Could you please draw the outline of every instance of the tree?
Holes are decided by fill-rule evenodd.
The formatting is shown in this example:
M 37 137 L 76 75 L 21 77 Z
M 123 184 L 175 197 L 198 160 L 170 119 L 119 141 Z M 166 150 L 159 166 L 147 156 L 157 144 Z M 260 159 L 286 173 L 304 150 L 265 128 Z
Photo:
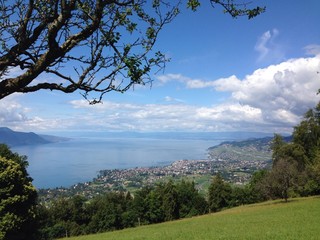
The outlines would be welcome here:
M 286 159 L 286 160 L 291 162 L 291 163 L 295 162 L 298 166 L 299 171 L 301 172 L 305 169 L 306 165 L 310 162 L 306 154 L 306 150 L 301 143 L 301 142 L 294 139 L 294 141 L 289 143 L 286 143 L 283 139 L 281 135 L 275 134 L 274 138 L 271 145 L 272 155 L 273 164 L 273 168 L 275 167 L 278 162 L 282 159 Z
M 90 216 L 86 208 L 86 203 L 87 199 L 78 195 L 76 195 L 70 198 L 59 198 L 51 202 L 50 206 L 47 210 L 47 214 L 51 217 L 47 221 L 42 228 L 46 229 L 48 233 L 48 237 L 55 238 L 59 238 L 67 236 L 74 236 L 84 234 L 86 233 L 86 227 L 90 220 Z M 44 210 L 42 208 L 42 214 L 44 214 Z M 42 206 L 39 206 L 40 210 Z
M 133 210 L 134 209 L 136 217 L 136 221 L 138 226 L 146 224 L 148 224 L 148 217 L 147 215 L 149 207 L 148 201 L 145 199 L 147 199 L 149 194 L 152 192 L 152 188 L 149 186 L 144 186 L 143 188 L 139 190 L 135 193 L 132 205 Z
M 270 198 L 275 198 L 280 197 L 286 200 L 289 196 L 289 191 L 291 191 L 295 194 L 305 196 L 318 194 L 320 187 L 319 180 L 320 173 L 319 169 L 320 155 L 320 102 L 314 109 L 310 109 L 305 113 L 304 118 L 298 125 L 294 127 L 292 142 L 286 143 L 281 136 L 276 134 L 273 140 L 271 147 L 273 151 L 273 166 L 271 171 L 260 181 L 259 188 L 265 190 L 260 192 L 266 192 Z
M 229 203 L 231 207 L 253 203 L 253 198 L 251 189 L 249 185 L 246 185 L 242 186 L 233 186 L 230 200 L 230 203 Z
M 210 211 L 215 212 L 220 211 L 221 209 L 229 206 L 229 202 L 231 198 L 232 190 L 230 185 L 224 181 L 220 174 L 217 174 L 213 179 L 209 187 L 208 194 L 209 194 L 208 201 Z
M 257 171 L 252 175 L 252 176 L 249 183 L 249 189 L 250 193 L 251 201 L 250 203 L 266 201 L 269 197 L 269 189 L 268 185 L 270 184 L 267 184 L 268 180 L 269 171 L 265 169 Z
M 270 185 L 271 195 L 272 196 L 276 198 L 280 198 L 279 197 L 283 199 L 287 202 L 287 201 L 289 197 L 289 192 L 290 188 L 294 186 L 296 184 L 298 175 L 297 163 L 291 161 L 286 159 L 280 159 L 272 169 L 268 177 L 269 177 L 268 181 Z
M 161 52 L 154 52 L 153 47 L 162 28 L 177 16 L 182 1 L 175 1 L 155 0 L 151 1 L 139 0 L 85 0 L 81 1 L 77 0 L 14 0 L 10 1 L 0 0 L 0 99 L 1 99 L 15 92 L 29 93 L 43 89 L 61 91 L 65 93 L 69 93 L 80 90 L 86 99 L 90 92 L 96 92 L 98 97 L 93 97 L 92 103 L 99 102 L 104 94 L 111 91 L 124 92 L 136 84 L 144 84 L 151 81 L 151 70 L 156 67 L 163 68 L 167 59 Z M 250 19 L 264 12 L 265 8 L 259 7 L 248 9 L 246 4 L 240 4 L 235 0 L 209 0 L 214 5 L 219 5 L 233 17 L 246 16 Z M 187 0 L 187 6 L 195 11 L 200 4 L 198 0 Z M 54 77 L 57 81 L 49 81 L 48 75 Z
M 163 202 L 164 216 L 164 220 L 167 221 L 176 220 L 174 219 L 179 219 L 179 203 L 178 194 L 176 188 L 176 186 L 174 185 L 172 180 L 169 180 L 164 187 L 163 192 Z
M 122 218 L 127 206 L 126 197 L 123 192 L 109 192 L 104 195 L 96 197 L 90 202 L 89 207 L 92 210 L 89 210 L 91 218 L 90 222 L 88 226 L 89 232 L 93 233 L 114 230 L 118 230 L 124 227 Z
M 0 144 L 0 156 L 14 161 L 20 165 L 23 172 L 28 181 L 29 180 L 31 183 L 32 179 L 27 172 L 28 163 L 27 158 L 27 156 L 21 155 L 20 155 L 17 153 L 12 152 L 10 148 L 5 144 Z
M 204 197 L 200 195 L 198 191 L 195 187 L 195 183 L 189 181 L 181 180 L 176 186 L 177 191 L 178 195 L 179 207 L 179 214 L 180 218 L 190 217 L 203 214 L 206 213 L 207 209 L 207 204 Z
M 310 109 L 306 112 L 304 116 L 304 120 L 299 123 L 294 129 L 293 136 L 293 142 L 302 146 L 305 152 L 306 156 L 311 164 L 313 163 L 316 156 L 319 152 L 320 146 L 320 101 L 314 109 Z
M 159 223 L 164 221 L 165 217 L 165 216 L 163 204 L 164 193 L 163 195 L 164 185 L 162 184 L 157 184 L 157 186 L 146 196 L 145 201 L 147 205 L 147 211 L 145 212 L 146 218 L 149 223 Z
M 314 195 L 320 195 L 320 153 L 317 157 L 317 159 L 313 165 L 309 166 L 308 167 L 306 171 L 306 176 L 304 180 L 305 180 L 302 190 L 302 194 L 303 196 Z
M 35 226 L 36 218 L 35 219 L 36 211 L 35 207 L 36 205 L 37 193 L 28 176 L 24 166 L 11 159 L 4 158 L 3 156 L 0 156 L 0 187 L 1 185 L 0 194 L 0 240 L 22 240 L 35 239 L 34 235 L 36 232 Z
M 271 144 L 272 156 L 273 165 L 275 165 L 282 156 L 281 155 L 281 150 L 284 146 L 286 143 L 283 139 L 283 137 L 279 134 L 275 134 Z

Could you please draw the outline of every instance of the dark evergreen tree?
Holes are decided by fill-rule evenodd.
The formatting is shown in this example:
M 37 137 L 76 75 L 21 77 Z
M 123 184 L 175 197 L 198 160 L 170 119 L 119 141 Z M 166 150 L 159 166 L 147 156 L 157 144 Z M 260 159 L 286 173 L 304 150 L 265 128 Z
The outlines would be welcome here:
M 125 195 L 122 193 L 110 192 L 103 196 L 97 197 L 90 202 L 90 204 L 95 211 L 91 211 L 92 216 L 90 221 L 89 226 L 90 231 L 94 233 L 97 232 L 102 232 L 106 231 L 122 229 L 123 228 L 122 215 L 125 211 L 126 203 L 125 199 Z
M 133 227 L 137 225 L 138 225 L 137 216 L 137 214 L 134 208 L 133 199 L 134 199 L 130 192 L 127 192 L 125 196 L 125 207 L 124 211 L 121 216 L 122 220 L 122 223 L 124 228 Z
M 209 209 L 210 211 L 215 212 L 219 211 L 223 208 L 230 206 L 230 202 L 232 191 L 230 184 L 226 183 L 223 179 L 220 174 L 217 174 L 213 179 L 209 187 L 208 193 L 209 195 L 208 199 Z
M 163 201 L 164 217 L 165 221 L 169 221 L 177 219 L 179 219 L 179 203 L 178 194 L 176 188 L 176 186 L 174 185 L 172 180 L 169 180 L 166 184 L 164 188 L 163 195 Z
M 246 204 L 249 204 L 253 202 L 253 199 L 251 195 L 252 194 L 249 185 L 244 185 L 246 186 L 236 186 L 232 187 L 232 191 L 230 200 L 229 204 L 233 207 Z
M 179 214 L 180 218 L 190 217 L 192 216 L 201 215 L 207 212 L 207 204 L 203 196 L 201 196 L 195 186 L 194 182 L 187 181 L 183 180 L 176 185 L 177 193 L 178 191 L 179 210 Z
M 148 208 L 147 206 L 146 218 L 149 223 L 159 223 L 164 221 L 165 219 L 164 204 L 163 206 L 164 200 L 164 185 L 162 184 L 158 184 L 147 196 L 145 200 L 147 204 Z
M 147 197 L 150 193 L 152 190 L 152 188 L 148 186 L 147 186 L 145 187 L 144 187 L 135 193 L 134 198 L 132 204 L 134 212 L 135 212 L 137 225 L 141 225 L 148 224 L 149 222 L 149 218 L 146 213 L 148 212 L 149 206 L 147 199 Z
M 268 177 L 269 171 L 265 169 L 257 171 L 252 175 L 252 176 L 249 183 L 248 184 L 249 192 L 251 200 L 250 203 L 260 202 L 265 201 L 269 199 L 269 188 L 267 183 L 268 181 Z

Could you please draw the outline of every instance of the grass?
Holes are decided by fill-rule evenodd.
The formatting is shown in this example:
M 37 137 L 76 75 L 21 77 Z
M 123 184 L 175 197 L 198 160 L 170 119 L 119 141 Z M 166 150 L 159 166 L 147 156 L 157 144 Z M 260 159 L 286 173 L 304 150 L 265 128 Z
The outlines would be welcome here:
M 67 240 L 170 240 L 195 240 L 216 239 L 220 240 L 224 239 L 228 240 L 251 239 L 269 239 L 292 239 L 306 239 L 310 240 L 315 239 L 320 239 L 320 197 L 312 197 L 308 198 L 302 198 L 292 199 L 287 203 L 280 201 L 272 201 L 258 204 L 243 206 L 226 210 L 218 213 L 210 214 L 193 218 L 146 226 L 99 234 L 70 238 Z

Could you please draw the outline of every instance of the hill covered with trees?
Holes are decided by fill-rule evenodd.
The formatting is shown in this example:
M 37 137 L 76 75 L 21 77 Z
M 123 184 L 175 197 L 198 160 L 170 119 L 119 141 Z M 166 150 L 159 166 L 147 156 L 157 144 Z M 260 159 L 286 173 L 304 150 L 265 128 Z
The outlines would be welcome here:
M 287 204 L 279 200 L 233 208 L 216 213 L 194 218 L 175 221 L 136 228 L 132 228 L 121 231 L 116 231 L 78 237 L 72 237 L 67 239 L 74 240 L 102 240 L 106 239 L 129 240 L 143 239 L 154 240 L 166 240 L 170 239 L 179 240 L 192 240 L 199 239 L 203 240 L 222 239 L 226 240 L 233 239 L 241 240 L 244 239 L 255 239 L 264 240 L 275 239 L 279 240 L 286 239 L 318 239 L 318 225 L 320 221 L 320 216 L 319 212 L 320 206 L 320 202 L 318 197 L 311 197 L 307 198 L 301 198 L 295 199 Z

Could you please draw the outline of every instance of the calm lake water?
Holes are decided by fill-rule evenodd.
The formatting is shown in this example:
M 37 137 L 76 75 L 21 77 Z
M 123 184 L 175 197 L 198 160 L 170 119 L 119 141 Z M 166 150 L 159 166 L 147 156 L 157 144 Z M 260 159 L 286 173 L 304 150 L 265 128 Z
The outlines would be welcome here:
M 106 137 L 104 136 L 94 137 L 90 136 L 84 137 L 73 137 L 69 141 L 33 146 L 23 146 L 12 148 L 12 150 L 28 157 L 29 164 L 28 171 L 31 177 L 34 179 L 33 184 L 38 188 L 51 188 L 63 186 L 67 187 L 80 182 L 90 181 L 97 176 L 99 170 L 108 169 L 119 169 L 150 166 L 159 166 L 168 165 L 174 161 L 184 159 L 190 160 L 207 158 L 207 149 L 224 141 L 235 139 L 229 136 L 220 137 L 216 136 L 206 139 L 206 137 L 200 138 L 188 135 L 184 136 L 169 138 L 165 135 L 155 136 L 142 135 L 134 136 L 129 136 L 122 135 L 117 137 L 111 136 Z

